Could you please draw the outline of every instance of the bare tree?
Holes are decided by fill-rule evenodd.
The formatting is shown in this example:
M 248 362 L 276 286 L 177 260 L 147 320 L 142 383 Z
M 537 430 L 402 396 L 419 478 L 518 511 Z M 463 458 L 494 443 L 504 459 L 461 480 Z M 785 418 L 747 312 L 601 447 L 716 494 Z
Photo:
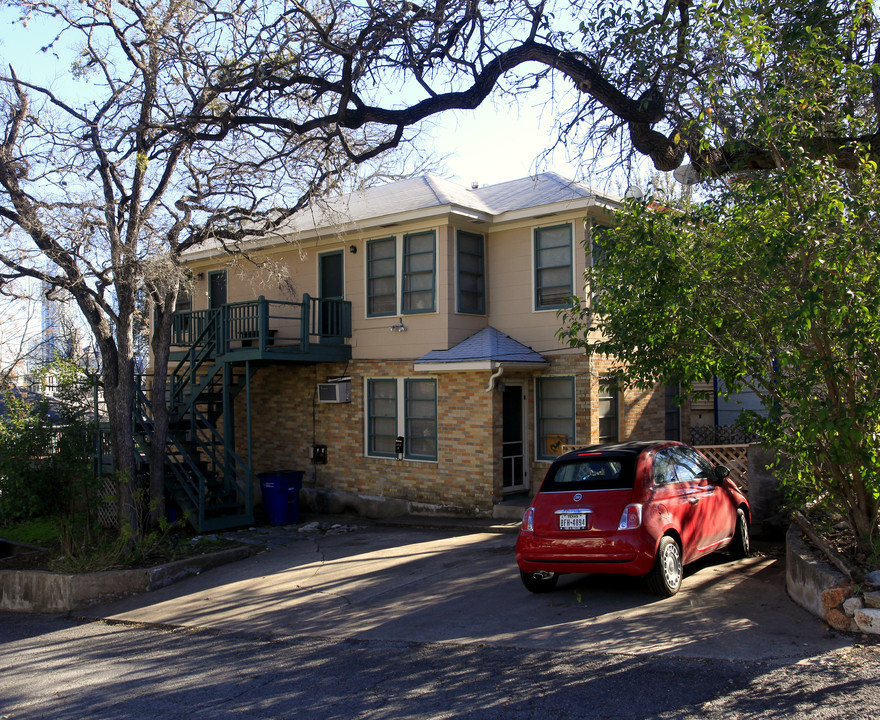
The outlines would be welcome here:
M 18 384 L 26 373 L 29 362 L 39 348 L 40 340 L 40 321 L 37 304 L 17 296 L 4 295 L 0 295 L 0 388 Z
M 101 355 L 104 390 L 112 431 L 116 469 L 123 481 L 121 517 L 138 533 L 140 523 L 133 500 L 135 456 L 131 410 L 135 392 L 136 328 L 140 312 L 139 295 L 148 294 L 154 310 L 153 352 L 155 373 L 152 389 L 155 428 L 152 446 L 151 493 L 161 506 L 167 414 L 164 403 L 171 320 L 183 277 L 179 259 L 185 250 L 210 240 L 234 251 L 241 239 L 271 232 L 287 217 L 311 202 L 316 194 L 350 181 L 353 167 L 380 157 L 405 139 L 403 129 L 345 128 L 336 123 L 332 108 L 339 90 L 332 88 L 331 74 L 342 73 L 350 83 L 351 68 L 342 67 L 354 51 L 337 45 L 335 26 L 350 31 L 351 7 L 338 19 L 329 5 L 316 16 L 297 8 L 261 8 L 250 3 L 161 2 L 16 3 L 24 17 L 52 15 L 61 28 L 56 46 L 71 35 L 82 48 L 72 62 L 72 73 L 89 81 L 85 96 L 24 79 L 12 68 L 0 78 L 5 129 L 0 150 L 0 212 L 5 240 L 0 257 L 6 268 L 4 282 L 26 277 L 72 297 L 89 326 Z M 279 91 L 261 86 L 266 77 L 278 72 L 308 77 L 302 89 Z M 292 129 L 277 118 L 297 118 L 302 126 Z

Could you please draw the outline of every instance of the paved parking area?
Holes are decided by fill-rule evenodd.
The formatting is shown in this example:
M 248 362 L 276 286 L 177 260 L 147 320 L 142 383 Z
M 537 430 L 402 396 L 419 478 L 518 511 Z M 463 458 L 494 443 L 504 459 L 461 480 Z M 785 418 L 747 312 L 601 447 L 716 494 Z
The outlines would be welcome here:
M 488 533 L 457 534 L 448 530 L 361 526 L 337 534 L 297 533 L 295 529 L 276 531 L 270 551 L 141 596 L 79 612 L 82 616 L 128 623 L 213 630 L 266 638 L 358 639 L 458 645 L 475 643 L 498 647 L 634 655 L 652 655 L 791 663 L 848 646 L 852 639 L 830 632 L 819 620 L 793 603 L 784 592 L 784 557 L 776 551 L 733 562 L 720 553 L 689 567 L 681 593 L 663 601 L 650 594 L 639 579 L 604 576 L 571 576 L 562 578 L 555 593 L 534 596 L 521 586 L 513 555 L 515 535 Z

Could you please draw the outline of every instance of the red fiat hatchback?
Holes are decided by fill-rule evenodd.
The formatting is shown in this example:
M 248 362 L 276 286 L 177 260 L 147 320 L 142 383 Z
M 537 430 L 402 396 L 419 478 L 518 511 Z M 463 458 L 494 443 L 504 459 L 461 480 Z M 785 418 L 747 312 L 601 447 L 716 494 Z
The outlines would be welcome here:
M 524 586 L 534 593 L 554 590 L 560 573 L 612 573 L 646 577 L 649 588 L 659 596 L 672 596 L 680 589 L 684 565 L 726 546 L 735 557 L 748 556 L 750 510 L 748 501 L 729 476 L 728 468 L 714 465 L 696 449 L 679 442 L 663 441 L 659 442 L 633 442 L 588 447 L 564 454 L 554 461 L 525 515 L 516 545 L 516 557 Z

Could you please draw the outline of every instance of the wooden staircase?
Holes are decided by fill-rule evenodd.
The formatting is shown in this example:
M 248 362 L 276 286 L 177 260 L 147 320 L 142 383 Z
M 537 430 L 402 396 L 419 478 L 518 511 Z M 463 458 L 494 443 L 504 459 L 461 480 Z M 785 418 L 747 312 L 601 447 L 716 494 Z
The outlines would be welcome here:
M 169 418 L 165 471 L 167 498 L 178 507 L 198 533 L 249 525 L 254 522 L 253 470 L 235 451 L 235 398 L 250 385 L 251 378 L 264 364 L 281 362 L 302 364 L 348 361 L 351 351 L 343 339 L 350 336 L 350 304 L 339 300 L 325 301 L 305 295 L 301 303 L 275 302 L 261 298 L 249 303 L 237 303 L 210 310 L 179 314 L 175 317 L 173 345 L 184 348 L 169 368 L 167 399 Z M 145 394 L 139 390 L 135 415 L 136 430 L 141 448 L 150 446 L 153 434 L 152 409 Z M 247 405 L 248 443 L 251 437 L 250 401 Z M 247 457 L 254 457 L 249 444 Z M 332 330 L 326 320 L 333 317 Z

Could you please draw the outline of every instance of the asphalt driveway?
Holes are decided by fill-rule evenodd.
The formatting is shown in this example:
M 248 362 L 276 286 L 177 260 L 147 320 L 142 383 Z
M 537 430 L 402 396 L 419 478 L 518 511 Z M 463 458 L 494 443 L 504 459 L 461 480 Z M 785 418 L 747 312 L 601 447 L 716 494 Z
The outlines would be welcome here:
M 462 534 L 441 530 L 364 526 L 340 534 L 302 533 L 281 528 L 275 532 L 271 550 L 144 595 L 78 612 L 80 616 L 121 622 L 244 633 L 253 637 L 351 639 L 376 639 L 418 643 L 483 644 L 497 647 L 636 655 L 666 654 L 679 657 L 792 662 L 847 646 L 851 639 L 829 632 L 821 621 L 794 604 L 784 592 L 784 556 L 770 551 L 736 562 L 719 552 L 688 568 L 681 593 L 663 601 L 650 594 L 639 579 L 604 576 L 563 576 L 555 593 L 534 596 L 522 587 L 512 553 L 516 535 L 487 533 Z

